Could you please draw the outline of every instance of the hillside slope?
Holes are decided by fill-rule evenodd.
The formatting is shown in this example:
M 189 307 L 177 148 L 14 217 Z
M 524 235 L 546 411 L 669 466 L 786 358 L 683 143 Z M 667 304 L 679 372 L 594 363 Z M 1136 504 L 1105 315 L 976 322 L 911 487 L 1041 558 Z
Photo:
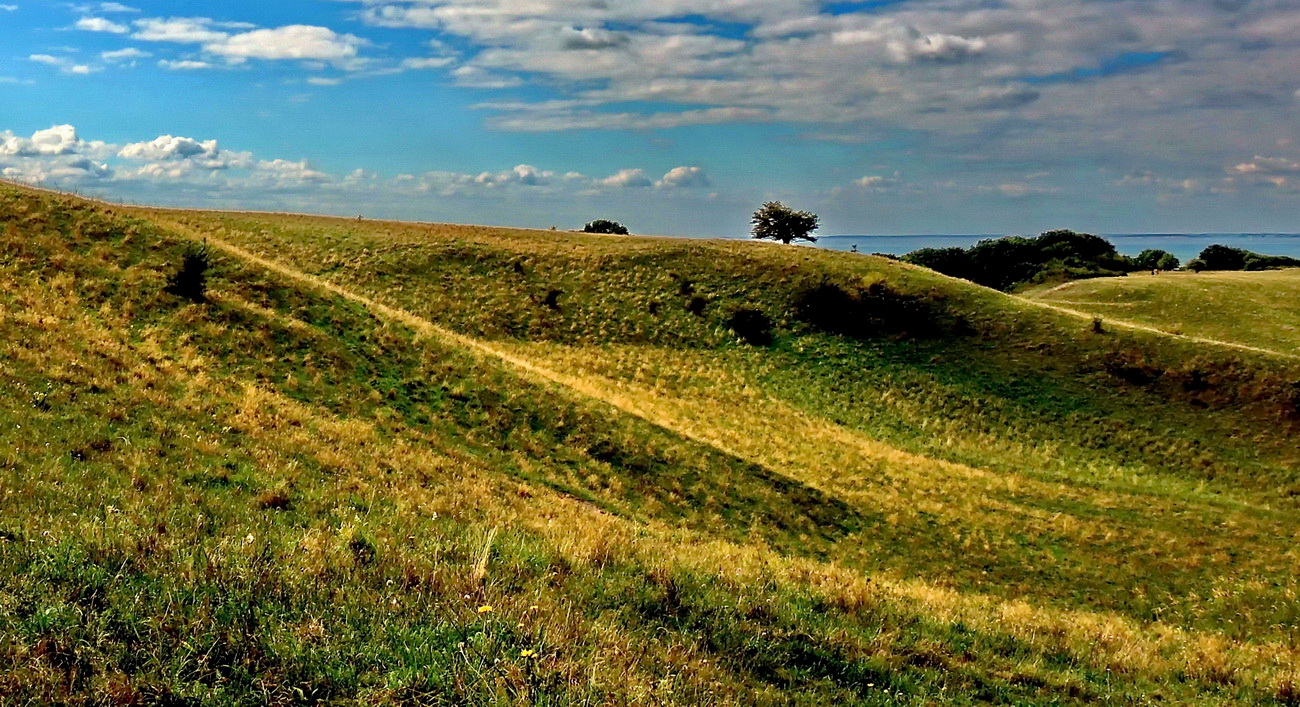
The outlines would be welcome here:
M 1159 328 L 1174 334 L 1217 339 L 1294 355 L 1300 354 L 1300 268 L 1271 271 L 1247 272 L 1216 271 L 1197 273 L 1166 273 L 1156 276 L 1142 274 L 1119 278 L 1103 278 L 1074 282 L 1034 294 L 1034 299 Z
M 1297 535 L 1296 366 L 1285 360 L 1138 331 L 1092 332 L 1090 322 L 883 259 L 743 243 L 622 238 L 302 217 L 126 209 L 0 186 L 0 329 L 0 446 L 0 700 L 229 703 L 358 702 L 851 704 L 1289 701 L 1296 697 Z M 163 291 L 185 248 L 205 238 L 217 256 L 207 304 L 188 303 Z M 743 344 L 729 326 L 737 308 L 760 310 L 775 323 L 770 345 Z

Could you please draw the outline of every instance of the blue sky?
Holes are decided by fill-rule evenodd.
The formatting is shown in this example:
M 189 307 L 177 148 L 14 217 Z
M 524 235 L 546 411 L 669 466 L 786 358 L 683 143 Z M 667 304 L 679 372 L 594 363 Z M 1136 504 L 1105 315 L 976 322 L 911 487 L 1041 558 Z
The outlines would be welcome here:
M 1028 233 L 1060 227 L 1099 232 L 1300 231 L 1300 144 L 1295 143 L 1300 101 L 1300 6 L 1295 0 L 885 0 L 829 3 L 813 0 L 347 0 L 85 3 L 0 0 L 0 175 L 112 198 L 162 204 L 310 211 L 430 220 L 570 228 L 595 218 L 613 218 L 644 234 L 743 235 L 753 209 L 772 198 L 822 215 L 824 233 Z

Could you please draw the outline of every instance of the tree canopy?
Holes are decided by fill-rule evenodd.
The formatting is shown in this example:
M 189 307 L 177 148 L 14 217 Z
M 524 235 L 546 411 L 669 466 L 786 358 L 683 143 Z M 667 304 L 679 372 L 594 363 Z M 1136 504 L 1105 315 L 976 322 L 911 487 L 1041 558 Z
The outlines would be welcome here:
M 777 240 L 787 244 L 795 240 L 817 241 L 810 233 L 818 228 L 819 222 L 817 215 L 806 211 L 796 211 L 779 202 L 767 202 L 758 210 L 754 212 L 752 219 L 752 238 Z
M 1124 274 L 1135 269 L 1133 261 L 1117 252 L 1113 244 L 1096 235 L 1065 230 L 1053 230 L 1031 238 L 1015 236 L 984 240 L 969 248 L 930 248 L 914 251 L 902 257 L 905 261 L 1001 290 L 1011 290 L 1024 284 Z
M 1143 270 L 1175 270 L 1179 268 L 1180 262 L 1178 258 L 1167 251 L 1160 249 L 1144 249 L 1134 259 L 1135 266 Z
M 587 233 L 629 235 L 628 229 L 618 222 L 604 219 L 597 219 L 585 225 L 583 231 Z
M 1243 249 L 1226 246 L 1219 244 L 1214 244 L 1204 248 L 1196 258 L 1188 263 L 1187 268 L 1195 271 L 1208 270 L 1243 270 L 1252 271 L 1291 267 L 1300 267 L 1300 259 L 1283 256 L 1266 255 Z

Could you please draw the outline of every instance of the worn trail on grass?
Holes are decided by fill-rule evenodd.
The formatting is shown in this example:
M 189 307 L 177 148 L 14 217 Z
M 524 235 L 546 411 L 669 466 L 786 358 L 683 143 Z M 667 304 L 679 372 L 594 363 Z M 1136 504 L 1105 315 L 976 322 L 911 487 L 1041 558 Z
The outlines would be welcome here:
M 1164 336 L 1197 343 L 1253 352 L 1288 359 L 1300 360 L 1300 355 L 1292 354 L 1265 348 L 1210 338 L 1176 334 L 1158 328 L 1119 319 L 1106 318 L 1104 323 L 1130 329 L 1153 333 Z M 1041 301 L 1029 297 L 1010 295 L 1015 299 L 1031 305 L 1064 313 L 1084 319 L 1092 319 L 1097 315 L 1066 307 Z

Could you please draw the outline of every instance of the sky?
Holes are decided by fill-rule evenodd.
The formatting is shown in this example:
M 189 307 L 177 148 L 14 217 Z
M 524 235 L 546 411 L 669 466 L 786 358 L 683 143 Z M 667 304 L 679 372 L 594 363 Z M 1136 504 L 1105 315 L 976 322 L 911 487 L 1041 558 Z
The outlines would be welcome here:
M 1092 232 L 1300 232 L 1300 0 L 320 0 L 88 3 L 0 0 L 0 176 L 117 200 L 164 205 L 294 211 L 513 226 L 575 228 L 595 218 L 617 219 L 636 233 L 743 237 L 754 209 L 772 199 L 820 214 L 823 234 L 1032 233 L 1059 227 Z

